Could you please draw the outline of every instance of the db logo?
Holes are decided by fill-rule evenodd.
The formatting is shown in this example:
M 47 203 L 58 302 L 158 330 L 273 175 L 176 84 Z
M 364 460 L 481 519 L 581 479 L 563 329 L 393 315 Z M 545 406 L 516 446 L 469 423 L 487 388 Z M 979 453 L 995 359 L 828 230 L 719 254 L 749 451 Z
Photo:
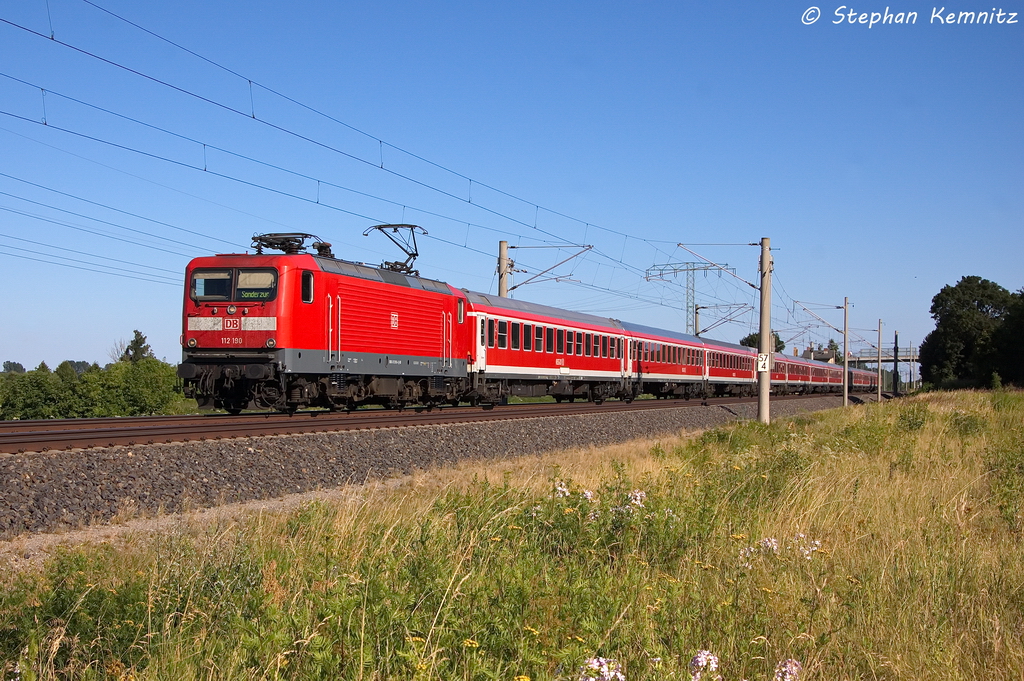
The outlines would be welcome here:
M 225 318 L 223 326 L 224 330 L 241 330 L 241 319 L 237 318 Z
M 398 329 L 399 325 L 399 317 L 397 313 L 391 313 L 390 318 L 390 327 L 393 329 Z

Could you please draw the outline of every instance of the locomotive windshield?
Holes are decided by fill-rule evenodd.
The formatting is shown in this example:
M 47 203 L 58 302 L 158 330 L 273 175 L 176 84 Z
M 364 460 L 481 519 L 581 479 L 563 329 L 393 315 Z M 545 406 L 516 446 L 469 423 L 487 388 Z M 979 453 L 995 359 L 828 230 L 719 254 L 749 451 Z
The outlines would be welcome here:
M 191 296 L 195 301 L 233 301 L 238 302 L 271 300 L 276 297 L 277 275 L 276 270 L 266 269 L 201 269 L 193 272 L 190 290 Z

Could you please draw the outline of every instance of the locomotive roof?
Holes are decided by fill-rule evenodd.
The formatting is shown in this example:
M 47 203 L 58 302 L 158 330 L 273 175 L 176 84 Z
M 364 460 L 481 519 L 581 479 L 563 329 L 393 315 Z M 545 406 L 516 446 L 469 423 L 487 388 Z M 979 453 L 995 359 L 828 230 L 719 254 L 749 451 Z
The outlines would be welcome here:
M 313 256 L 322 270 L 364 279 L 431 291 L 452 295 L 452 291 L 446 283 L 426 278 L 378 268 L 360 263 L 319 256 Z

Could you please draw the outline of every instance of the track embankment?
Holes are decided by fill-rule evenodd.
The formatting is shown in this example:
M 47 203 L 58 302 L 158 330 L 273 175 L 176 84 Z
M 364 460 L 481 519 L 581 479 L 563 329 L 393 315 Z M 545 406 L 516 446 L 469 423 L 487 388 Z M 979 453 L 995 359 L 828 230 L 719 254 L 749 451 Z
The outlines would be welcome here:
M 0 459 L 0 537 L 9 538 L 23 533 L 74 529 L 123 517 L 172 513 L 226 503 L 263 499 L 409 473 L 414 470 L 449 465 L 465 459 L 501 459 L 556 450 L 621 443 L 633 439 L 712 427 L 732 420 L 756 417 L 756 403 L 748 403 L 526 418 L 497 419 L 481 423 L 461 423 L 325 433 L 297 434 L 184 443 L 108 447 L 68 452 L 47 452 L 13 455 Z M 840 406 L 840 397 L 826 396 L 773 402 L 773 418 Z

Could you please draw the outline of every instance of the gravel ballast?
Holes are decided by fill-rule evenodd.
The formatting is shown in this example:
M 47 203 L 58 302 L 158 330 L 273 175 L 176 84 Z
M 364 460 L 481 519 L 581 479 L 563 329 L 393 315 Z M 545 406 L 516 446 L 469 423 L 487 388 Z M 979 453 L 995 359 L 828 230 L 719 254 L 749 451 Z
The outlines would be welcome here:
M 172 513 L 226 503 L 265 499 L 409 473 L 471 459 L 496 459 L 590 446 L 597 446 L 712 427 L 734 420 L 756 418 L 756 403 L 714 406 L 684 406 L 677 409 L 645 410 L 454 424 L 138 446 L 15 455 L 0 460 L 0 537 L 8 538 L 27 532 L 46 532 L 102 523 L 120 515 Z M 808 399 L 772 402 L 772 418 L 839 407 L 841 397 L 824 396 Z

